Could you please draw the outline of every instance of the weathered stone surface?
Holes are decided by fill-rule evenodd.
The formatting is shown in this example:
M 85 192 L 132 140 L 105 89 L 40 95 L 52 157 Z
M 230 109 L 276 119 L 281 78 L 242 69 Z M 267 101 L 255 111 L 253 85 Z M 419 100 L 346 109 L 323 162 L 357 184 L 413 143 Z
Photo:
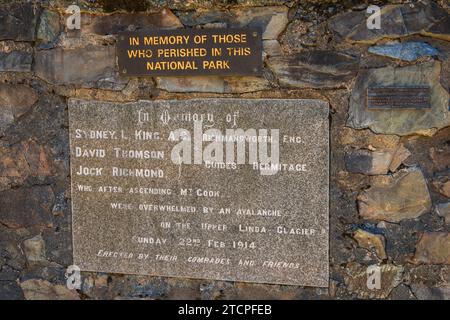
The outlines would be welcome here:
M 80 298 L 76 290 L 70 290 L 66 287 L 62 285 L 57 284 L 53 284 L 45 280 L 35 279 L 32 279 L 21 282 L 20 285 L 26 300 L 79 300 Z
M 10 125 L 18 118 L 30 110 L 34 103 L 37 101 L 38 97 L 35 90 L 25 85 L 18 85 L 6 84 L 0 83 L 0 133 Z
M 439 216 L 443 217 L 446 224 L 450 224 L 450 202 L 446 202 L 448 203 L 441 203 L 436 205 L 436 210 Z
M 439 189 L 440 193 L 447 197 L 448 198 L 450 198 L 450 180 L 441 184 Z
M 380 265 L 381 284 L 381 288 L 376 290 L 367 288 L 367 266 L 358 264 L 353 262 L 346 265 L 344 277 L 344 281 L 347 287 L 347 290 L 357 295 L 358 298 L 368 299 L 367 298 L 383 299 L 387 298 L 393 289 L 401 283 L 404 271 L 404 267 L 388 264 Z
M 414 259 L 415 263 L 445 264 L 450 264 L 450 233 L 440 232 L 427 232 L 423 233 L 417 244 Z
M 343 13 L 330 20 L 329 26 L 336 34 L 350 42 L 355 42 L 368 43 L 372 44 L 384 38 L 391 38 L 402 37 L 415 34 L 421 34 L 446 40 L 450 40 L 449 15 L 444 9 L 439 7 L 435 1 L 425 1 L 412 4 L 396 5 L 386 5 L 381 9 L 382 25 L 381 29 L 368 29 L 366 23 L 366 16 L 365 11 L 354 12 L 354 11 Z
M 60 21 L 60 17 L 58 13 L 53 11 L 48 10 L 44 10 L 40 16 L 40 20 L 39 25 L 37 31 L 37 39 L 41 41 L 45 44 L 50 43 L 56 41 L 57 37 L 58 37 L 61 30 Z M 43 46 L 46 47 L 48 46 Z
M 377 133 L 404 135 L 416 133 L 429 135 L 435 132 L 436 130 L 450 125 L 450 114 L 448 110 L 449 93 L 440 84 L 441 63 L 437 62 L 428 62 L 421 64 L 398 68 L 392 67 L 388 67 L 376 69 L 362 70 L 359 73 L 352 94 L 350 101 L 349 113 L 347 124 L 356 129 L 368 128 Z M 426 110 L 422 109 L 400 109 L 376 110 L 367 108 L 367 88 L 370 86 L 429 86 L 431 98 L 431 109 Z
M 345 159 L 346 168 L 349 172 L 370 175 L 386 174 L 393 158 L 393 150 L 380 150 L 372 151 L 364 149 L 357 149 L 359 150 L 354 150 L 346 154 Z
M 47 226 L 51 225 L 51 211 L 54 201 L 54 195 L 50 186 L 36 186 L 29 188 L 19 188 L 0 192 L 0 222 L 5 225 L 11 228 L 18 228 L 36 226 Z
M 412 285 L 411 283 L 411 288 L 414 293 L 414 296 L 419 300 L 449 300 L 450 298 L 450 287 L 431 287 L 424 284 L 419 284 L 413 283 Z
M 183 27 L 179 19 L 168 9 L 164 9 L 160 12 L 152 13 L 116 13 L 105 15 L 82 14 L 82 20 L 83 28 L 80 30 L 84 33 L 90 33 L 102 35 L 109 35 L 116 34 L 122 31 L 151 28 L 156 28 L 171 29 Z
M 66 50 L 59 48 L 37 51 L 35 55 L 35 71 L 38 76 L 48 82 L 56 84 L 68 84 L 79 85 L 85 87 L 107 87 L 109 82 L 112 87 L 122 90 L 126 84 L 126 79 L 118 79 L 116 71 L 115 47 L 111 46 L 89 46 L 76 49 L 70 49 Z
M 32 61 L 33 58 L 31 53 L 24 51 L 19 51 L 15 50 L 10 52 L 0 52 L 0 71 L 11 72 L 27 72 L 31 71 Z
M 215 11 L 210 11 L 180 12 L 178 15 L 184 26 L 192 26 L 223 22 L 228 27 L 234 28 L 239 27 L 261 27 L 263 31 L 263 39 L 277 39 L 280 34 L 285 28 L 288 22 L 288 8 L 284 6 L 268 6 L 264 7 L 238 8 L 231 9 L 228 11 L 223 11 L 219 10 Z
M 0 281 L 0 300 L 19 300 L 24 299 L 23 293 L 20 287 L 16 282 L 17 281 Z
M 23 248 L 28 262 L 39 262 L 46 261 L 45 254 L 45 244 L 43 239 L 41 235 L 38 235 L 32 238 L 28 239 L 26 239 L 23 243 Z
M 393 222 L 398 222 L 404 219 L 414 219 L 427 212 L 431 209 L 431 201 L 425 178 L 420 169 L 413 168 L 402 170 L 392 176 L 374 177 L 371 187 L 358 195 L 358 202 L 359 212 L 362 218 L 373 220 L 383 220 Z
M 407 42 L 388 44 L 369 47 L 368 51 L 375 54 L 389 57 L 411 62 L 425 56 L 437 56 L 439 53 L 435 48 L 428 44 L 424 42 L 417 42 L 413 41 L 411 42 Z
M 339 142 L 344 145 L 348 145 L 355 146 L 362 148 L 366 148 L 370 150 L 383 149 L 390 149 L 395 150 L 398 146 L 400 138 L 395 135 L 389 135 L 375 134 L 370 130 L 357 130 L 347 127 L 341 127 L 339 134 Z
M 402 163 L 407 159 L 408 159 L 411 154 L 411 152 L 402 144 L 400 144 L 398 148 L 396 150 L 394 154 L 391 162 L 389 166 L 389 170 L 394 173 Z
M 266 55 L 267 56 L 271 57 L 272 56 L 277 56 L 282 55 L 282 50 L 280 45 L 278 41 L 276 40 L 264 40 L 263 43 L 263 50 Z
M 37 19 L 39 15 L 39 9 L 37 5 L 32 2 L 13 2 L 9 4 L 3 4 L 0 8 L 0 40 L 30 41 L 35 41 L 35 28 Z
M 224 77 L 202 76 L 196 77 L 162 77 L 156 78 L 157 88 L 171 92 L 201 92 L 224 93 L 238 93 L 253 92 L 267 89 L 271 86 L 266 79 L 257 77 Z
M 346 82 L 354 78 L 358 67 L 359 59 L 344 53 L 333 51 L 315 50 L 311 50 L 292 55 L 274 57 L 268 59 L 268 67 L 272 70 L 279 81 L 280 85 L 287 87 L 310 88 L 336 88 L 344 86 Z
M 385 239 L 383 235 L 379 234 L 374 234 L 367 231 L 361 229 L 357 229 L 353 234 L 353 237 L 357 242 L 359 246 L 370 251 L 375 250 L 377 257 L 383 260 L 387 258 L 385 247 Z
M 45 146 L 39 145 L 35 140 L 27 140 L 11 147 L 0 147 L 0 177 L 13 178 L 17 178 L 22 181 L 26 179 L 28 176 L 37 177 L 43 177 L 52 175 L 54 172 L 49 151 Z

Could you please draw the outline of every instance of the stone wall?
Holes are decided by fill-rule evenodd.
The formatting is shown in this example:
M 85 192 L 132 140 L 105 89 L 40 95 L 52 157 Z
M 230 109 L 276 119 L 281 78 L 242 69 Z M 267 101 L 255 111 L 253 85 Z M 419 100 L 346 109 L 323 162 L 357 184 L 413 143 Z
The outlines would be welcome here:
M 366 26 L 365 1 L 303 0 L 239 0 L 77 1 L 82 9 L 81 30 L 67 30 L 65 9 L 73 1 L 66 0 L 42 1 L 0 1 L 0 299 L 68 298 L 73 299 L 178 299 L 236 299 L 240 298 L 283 299 L 342 299 L 365 298 L 420 299 L 450 299 L 450 123 L 449 102 L 450 61 L 450 7 L 448 1 L 375 1 L 371 4 L 383 5 L 381 30 L 368 30 Z M 306 98 L 323 99 L 330 103 L 331 153 L 330 196 L 330 288 L 326 289 L 82 272 L 82 290 L 73 291 L 66 289 L 65 270 L 72 263 L 70 189 L 67 100 L 71 97 L 109 101 L 134 101 L 140 99 L 188 99 L 196 97 L 284 98 Z M 148 27 L 165 28 L 241 27 L 262 26 L 264 42 L 264 72 L 262 77 L 206 77 L 124 78 L 118 72 L 115 57 L 116 32 Z M 407 85 L 430 84 L 432 109 L 428 111 L 408 110 L 373 113 L 365 108 L 363 93 L 367 86 L 381 81 Z M 383 273 L 382 289 L 370 291 L 366 285 L 366 267 L 378 263 Z

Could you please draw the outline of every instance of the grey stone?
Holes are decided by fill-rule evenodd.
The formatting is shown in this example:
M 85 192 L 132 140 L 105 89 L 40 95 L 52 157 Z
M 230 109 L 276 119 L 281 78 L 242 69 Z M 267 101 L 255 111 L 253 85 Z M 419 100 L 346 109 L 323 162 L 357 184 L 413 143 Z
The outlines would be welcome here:
M 450 202 L 446 202 L 448 203 L 441 203 L 436 205 L 436 210 L 439 216 L 443 217 L 446 224 L 450 224 Z
M 446 40 L 450 40 L 449 16 L 448 12 L 433 1 L 423 1 L 414 4 L 392 5 L 383 6 L 381 10 L 382 26 L 380 29 L 368 29 L 366 23 L 366 16 L 365 11 L 353 12 L 346 12 L 337 16 L 330 20 L 329 26 L 336 34 L 350 42 L 357 42 L 373 44 L 384 38 L 390 38 L 403 37 L 415 34 L 420 34 Z
M 386 174 L 388 170 L 393 157 L 393 150 L 386 150 L 384 151 L 380 150 L 372 151 L 364 149 L 359 149 L 346 153 L 345 160 L 346 167 L 347 171 L 354 173 L 359 173 L 369 175 Z
M 55 84 L 71 84 L 86 87 L 97 87 L 107 89 L 122 90 L 126 85 L 126 79 L 117 78 L 115 48 L 112 46 L 88 46 L 74 49 L 67 49 L 57 48 L 49 50 L 41 50 L 36 52 L 35 57 L 35 71 L 38 76 L 48 82 Z
M 97 15 L 85 13 L 82 14 L 82 20 L 83 28 L 80 30 L 84 33 L 91 33 L 101 35 L 109 35 L 116 34 L 122 31 L 129 31 L 139 29 L 154 28 L 171 29 L 184 27 L 183 26 L 177 17 L 168 9 L 161 10 L 163 11 L 152 13 L 115 13 L 107 15 Z
M 387 44 L 383 45 L 373 46 L 368 49 L 369 52 L 375 54 L 389 57 L 411 62 L 425 56 L 436 56 L 440 54 L 435 48 L 428 44 L 424 42 L 403 42 L 401 43 Z
M 360 216 L 365 219 L 374 220 L 383 220 L 391 222 L 398 222 L 404 219 L 414 219 L 427 212 L 431 209 L 431 200 L 426 181 L 420 169 L 413 168 L 400 171 L 392 176 L 374 176 L 370 188 L 360 193 L 357 198 Z
M 28 262 L 32 263 L 35 262 L 41 262 L 46 261 L 45 254 L 45 244 L 43 239 L 41 235 L 38 235 L 32 238 L 28 239 L 26 239 L 23 243 L 23 248 Z
M 273 56 L 277 56 L 282 55 L 282 50 L 280 45 L 278 41 L 276 40 L 264 40 L 263 43 L 263 50 L 266 55 L 270 57 Z
M 309 50 L 294 55 L 274 57 L 268 59 L 268 65 L 278 79 L 281 85 L 286 87 L 313 88 L 335 88 L 342 87 L 349 81 L 355 77 L 358 67 L 359 59 L 350 55 L 341 52 L 322 50 Z
M 22 291 L 20 287 L 17 283 L 16 281 L 0 281 L 0 300 L 20 300 L 24 298 L 23 292 Z
M 0 8 L 0 40 L 30 41 L 35 41 L 35 31 L 37 19 L 39 15 L 39 7 L 35 3 L 29 2 L 12 2 L 9 4 L 3 4 Z
M 450 298 L 450 287 L 430 287 L 424 284 L 420 283 L 412 283 L 411 288 L 414 294 L 418 300 L 449 300 Z
M 124 104 L 70 99 L 69 103 L 71 150 L 72 201 L 74 252 L 74 263 L 85 271 L 94 271 L 256 282 L 318 286 L 328 285 L 328 104 L 320 100 L 270 99 L 207 99 L 142 101 Z M 213 163 L 223 169 L 205 167 L 204 161 L 190 165 L 192 155 L 182 164 L 177 163 L 179 154 L 174 147 L 181 145 L 173 131 L 184 127 L 189 133 L 193 123 L 189 119 L 189 113 L 193 117 L 203 114 L 205 128 L 221 131 L 233 127 L 233 114 L 237 115 L 235 128 L 276 128 L 280 130 L 280 139 L 284 136 L 301 136 L 301 142 L 282 142 L 280 146 L 280 163 L 295 165 L 285 167 L 274 176 L 267 176 L 252 164 L 234 164 L 233 160 L 221 159 L 222 139 L 216 140 Z M 120 168 L 129 168 L 132 176 L 127 177 L 119 173 L 116 155 L 107 150 L 104 157 L 89 159 L 76 156 L 76 148 L 90 148 L 112 150 L 113 146 L 121 146 L 125 150 L 159 150 L 164 152 L 163 158 L 147 159 L 120 153 L 119 157 L 127 156 Z M 124 138 L 109 140 L 80 138 L 75 130 L 88 133 L 97 128 L 124 133 Z M 80 176 L 80 170 L 93 164 L 94 159 L 97 167 L 104 168 L 99 176 Z M 157 140 L 140 140 L 135 131 L 150 129 L 160 134 Z M 148 177 L 133 174 L 134 170 L 145 167 L 157 170 L 158 176 Z M 238 250 L 232 243 L 245 238 L 249 246 L 252 241 L 257 249 Z M 98 186 L 113 185 L 123 188 L 115 195 L 102 192 Z M 111 244 L 121 242 L 121 258 L 109 255 Z M 281 211 L 256 222 L 257 215 L 264 209 Z M 131 204 L 128 211 L 119 210 L 110 204 L 117 201 Z M 178 229 L 176 223 L 180 215 L 190 228 Z M 157 258 L 158 253 L 176 257 L 176 261 L 165 261 Z M 238 263 L 248 259 L 253 260 L 253 267 L 247 268 Z M 76 187 L 82 184 L 91 186 L 91 191 L 81 191 Z M 210 153 L 212 144 L 204 142 L 204 153 Z M 201 190 L 215 190 L 209 197 L 203 197 Z M 185 238 L 199 239 L 183 246 Z M 143 125 L 138 122 L 138 114 L 145 115 Z M 213 209 L 209 214 L 200 212 L 207 206 Z M 146 260 L 138 258 L 142 252 L 149 254 Z M 193 189 L 186 196 L 180 188 Z M 260 227 L 259 231 L 249 230 L 250 225 Z M 170 228 L 165 228 L 163 222 L 171 222 Z M 168 188 L 171 195 L 160 193 Z M 153 204 L 161 208 L 153 211 Z M 153 241 L 167 241 L 158 245 Z M 210 239 L 220 240 L 215 245 Z M 156 189 L 138 189 L 145 186 Z M 130 188 L 138 193 L 129 194 Z M 219 231 L 224 225 L 227 232 Z M 230 208 L 228 213 L 219 210 Z M 186 148 L 182 154 L 189 156 Z M 191 212 L 184 212 L 189 205 Z
M 369 128 L 376 133 L 406 135 L 415 133 L 418 134 L 431 135 L 437 130 L 450 125 L 450 114 L 448 111 L 449 94 L 440 83 L 441 64 L 438 62 L 427 62 L 421 64 L 403 67 L 388 67 L 376 69 L 362 70 L 359 73 L 350 100 L 349 113 L 347 125 L 356 129 Z M 367 90 L 369 86 L 430 86 L 430 93 L 431 109 L 392 109 L 376 110 L 367 108 Z
M 277 39 L 279 35 L 283 32 L 288 22 L 288 8 L 284 6 L 267 6 L 265 7 L 233 8 L 226 11 L 219 10 L 215 11 L 194 11 L 182 12 L 178 14 L 181 21 L 185 26 L 191 26 L 215 23 L 225 23 L 229 27 L 233 28 L 242 27 L 261 27 L 263 32 L 263 40 L 273 39 Z
M 44 10 L 40 16 L 40 20 L 39 25 L 37 31 L 37 39 L 41 41 L 45 44 L 51 43 L 56 41 L 59 35 L 61 30 L 60 21 L 60 17 L 58 13 L 53 11 L 48 10 Z M 45 46 L 46 49 L 50 46 Z
M 13 72 L 27 72 L 31 71 L 32 62 L 33 58 L 31 53 L 24 51 L 19 51 L 15 50 L 10 52 L 0 52 L 0 71 Z

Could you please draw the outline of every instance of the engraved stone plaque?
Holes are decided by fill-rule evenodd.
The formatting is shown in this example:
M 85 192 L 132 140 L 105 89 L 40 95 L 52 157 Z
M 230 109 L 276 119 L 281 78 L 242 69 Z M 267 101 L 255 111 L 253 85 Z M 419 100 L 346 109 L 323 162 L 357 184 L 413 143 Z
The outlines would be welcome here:
M 430 88 L 422 86 L 416 87 L 410 86 L 394 87 L 369 87 L 367 91 L 367 105 L 369 109 L 391 109 L 395 108 L 402 109 L 427 109 L 431 108 L 430 99 Z
M 207 99 L 160 101 L 141 101 L 130 103 L 111 103 L 70 99 L 69 103 L 74 264 L 87 271 L 225 280 L 323 287 L 328 285 L 328 208 L 329 144 L 328 103 L 319 100 L 243 99 Z

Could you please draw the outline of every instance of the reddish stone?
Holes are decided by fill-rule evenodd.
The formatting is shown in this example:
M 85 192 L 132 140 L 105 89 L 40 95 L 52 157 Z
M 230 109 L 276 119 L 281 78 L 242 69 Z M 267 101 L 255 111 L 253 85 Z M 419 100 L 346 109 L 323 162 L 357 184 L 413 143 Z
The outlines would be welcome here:
M 36 187 L 13 189 L 7 190 L 0 193 L 0 222 L 10 228 L 25 228 L 35 226 L 51 226 L 52 210 L 55 199 L 52 189 L 48 186 L 34 186 Z

